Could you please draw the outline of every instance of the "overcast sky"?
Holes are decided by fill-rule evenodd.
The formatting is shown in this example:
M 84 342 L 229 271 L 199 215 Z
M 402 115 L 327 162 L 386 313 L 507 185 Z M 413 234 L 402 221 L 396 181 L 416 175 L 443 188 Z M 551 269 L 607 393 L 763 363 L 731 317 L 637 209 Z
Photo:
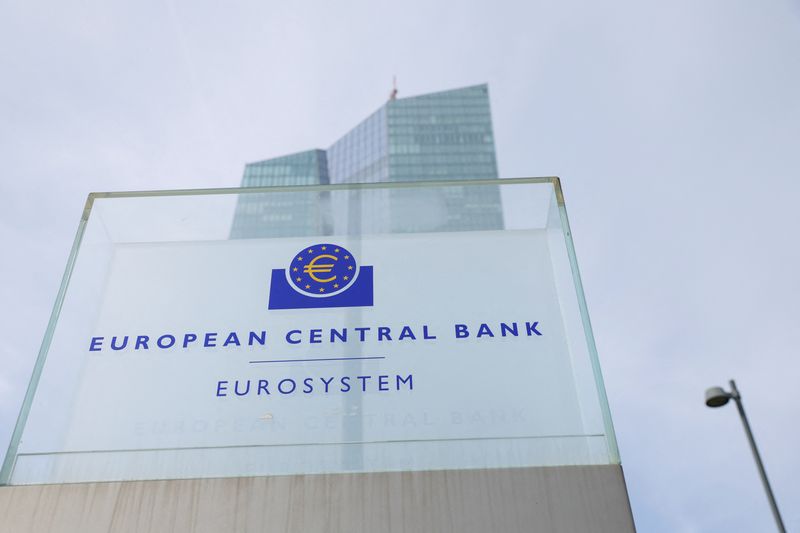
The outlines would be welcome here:
M 709 410 L 702 405 L 705 387 L 737 379 L 789 530 L 800 530 L 800 387 L 800 238 L 800 4 L 795 0 L 678 0 L 671 2 L 437 2 L 410 0 L 392 3 L 228 1 L 48 2 L 0 0 L 0 245 L 0 448 L 6 446 L 47 321 L 86 195 L 91 191 L 238 186 L 244 163 L 329 144 L 385 102 L 396 74 L 401 97 L 489 82 L 500 174 L 504 177 L 559 175 L 562 180 L 638 530 L 646 532 L 769 531 L 772 518 L 735 409 Z

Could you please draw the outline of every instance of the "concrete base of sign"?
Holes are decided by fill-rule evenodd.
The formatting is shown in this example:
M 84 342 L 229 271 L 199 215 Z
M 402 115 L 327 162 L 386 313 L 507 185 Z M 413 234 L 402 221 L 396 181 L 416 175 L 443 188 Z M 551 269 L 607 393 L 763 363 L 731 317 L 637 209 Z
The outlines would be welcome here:
M 0 487 L 0 532 L 222 532 L 390 532 L 442 532 L 465 533 L 566 532 L 623 533 L 635 531 L 621 467 L 610 465 L 447 471 L 372 473 L 97 483 Z

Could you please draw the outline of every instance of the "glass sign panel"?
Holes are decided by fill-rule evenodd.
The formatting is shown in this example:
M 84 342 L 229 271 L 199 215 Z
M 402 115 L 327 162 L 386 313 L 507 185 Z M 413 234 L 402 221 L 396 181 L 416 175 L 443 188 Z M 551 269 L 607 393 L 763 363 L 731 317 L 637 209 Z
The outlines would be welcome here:
M 2 474 L 2 483 L 17 484 L 118 480 L 617 463 L 618 458 L 558 180 L 530 179 L 92 194 L 89 200 Z

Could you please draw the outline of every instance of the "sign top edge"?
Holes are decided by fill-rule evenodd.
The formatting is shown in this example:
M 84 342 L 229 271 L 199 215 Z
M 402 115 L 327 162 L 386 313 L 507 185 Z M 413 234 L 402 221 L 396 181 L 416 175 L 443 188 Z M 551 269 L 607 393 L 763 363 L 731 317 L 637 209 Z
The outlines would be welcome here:
M 528 184 L 553 184 L 560 199 L 561 195 L 560 181 L 558 177 L 524 177 L 522 178 L 510 178 L 471 180 L 400 181 L 396 182 L 354 183 L 315 185 L 216 188 L 121 191 L 90 192 L 87 199 L 87 205 L 91 206 L 96 199 L 173 196 L 214 195 L 281 192 L 355 190 L 386 189 L 417 188 L 426 188 L 456 186 L 517 185 Z

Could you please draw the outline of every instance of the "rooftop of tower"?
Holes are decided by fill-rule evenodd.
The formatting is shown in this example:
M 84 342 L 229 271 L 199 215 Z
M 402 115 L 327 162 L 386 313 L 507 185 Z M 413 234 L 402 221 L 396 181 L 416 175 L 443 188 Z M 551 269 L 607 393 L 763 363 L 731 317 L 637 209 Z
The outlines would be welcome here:
M 409 104 L 428 101 L 446 100 L 460 93 L 468 93 L 474 91 L 481 91 L 488 96 L 488 83 L 483 83 L 468 86 L 398 98 L 392 96 L 381 106 L 372 113 L 360 121 L 332 144 L 332 146 L 352 132 L 356 130 L 369 120 L 376 114 L 381 112 L 389 106 Z M 312 152 L 325 152 L 330 149 L 330 145 L 328 149 L 312 148 L 314 149 L 300 151 L 256 161 L 246 164 L 246 166 L 250 166 L 269 163 L 280 163 L 280 160 L 287 160 L 306 155 Z M 393 94 L 397 94 L 394 89 Z

